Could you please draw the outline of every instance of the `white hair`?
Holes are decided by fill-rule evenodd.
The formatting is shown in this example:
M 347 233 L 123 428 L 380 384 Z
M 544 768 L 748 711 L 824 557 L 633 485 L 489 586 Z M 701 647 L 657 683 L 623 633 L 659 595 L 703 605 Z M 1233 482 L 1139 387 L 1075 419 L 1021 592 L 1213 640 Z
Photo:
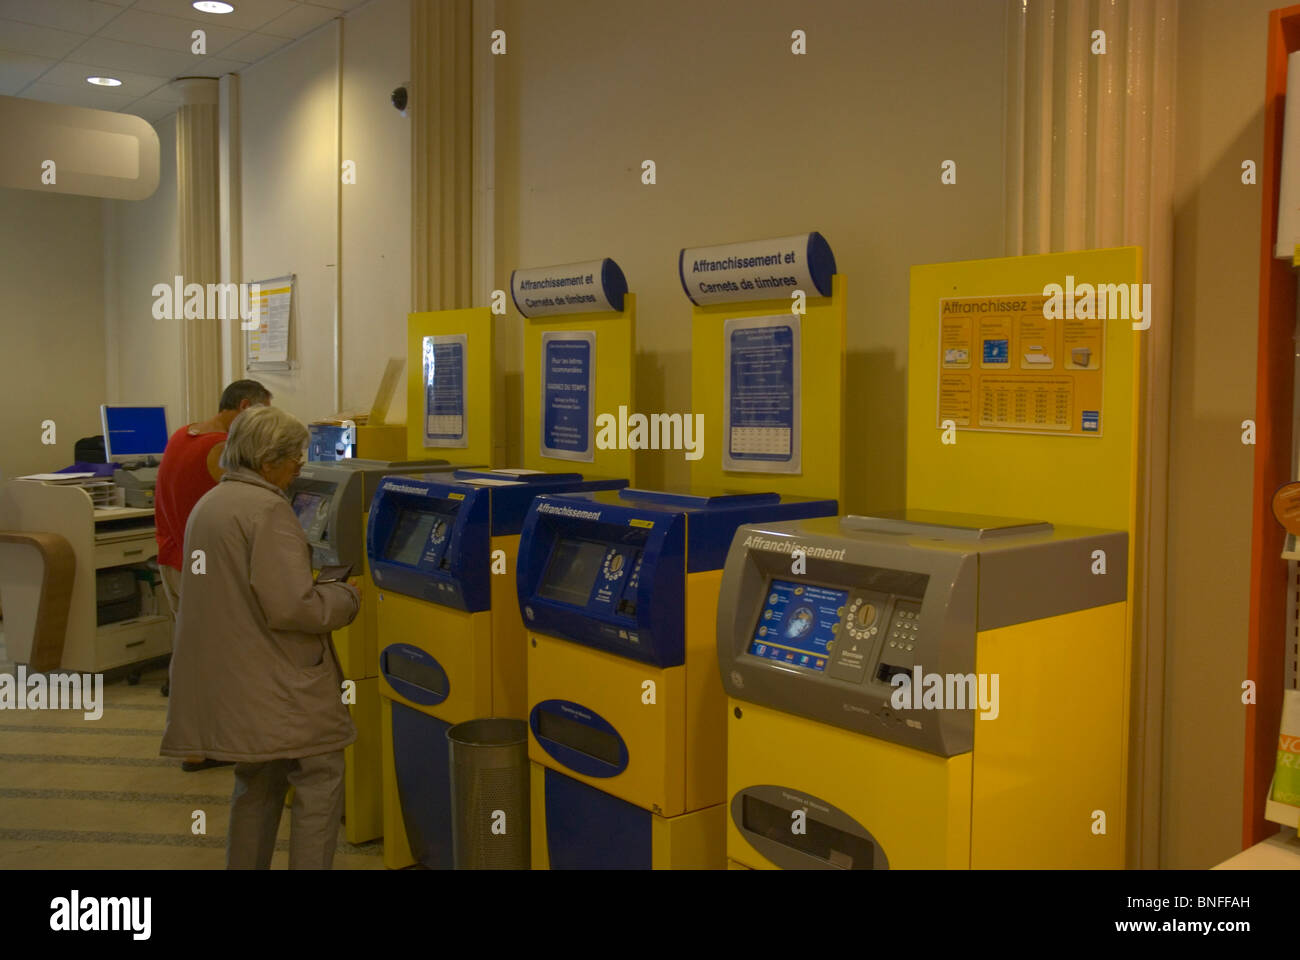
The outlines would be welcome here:
M 295 417 L 280 408 L 267 406 L 249 406 L 232 421 L 219 466 L 227 471 L 243 467 L 258 473 L 264 465 L 300 457 L 309 440 L 309 433 L 305 425 Z

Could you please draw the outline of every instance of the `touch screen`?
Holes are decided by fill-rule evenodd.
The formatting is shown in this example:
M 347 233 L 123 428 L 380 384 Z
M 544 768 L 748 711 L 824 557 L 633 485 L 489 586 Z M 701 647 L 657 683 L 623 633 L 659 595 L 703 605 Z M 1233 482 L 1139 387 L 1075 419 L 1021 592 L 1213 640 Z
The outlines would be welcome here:
M 780 581 L 771 581 L 764 607 L 748 652 L 752 655 L 818 671 L 824 671 L 829 656 L 828 645 L 836 639 L 848 599 L 847 591 L 821 586 Z
M 540 596 L 579 606 L 586 606 L 607 549 L 606 545 L 595 542 L 566 539 L 560 541 L 555 548 L 538 592 Z
M 388 542 L 383 559 L 395 563 L 408 566 L 418 566 L 436 524 L 447 522 L 436 513 L 425 510 L 405 509 L 400 512 L 397 522 Z
M 323 495 L 305 492 L 296 493 L 291 504 L 299 521 L 304 530 L 309 530 L 320 512 L 324 508 L 325 502 Z

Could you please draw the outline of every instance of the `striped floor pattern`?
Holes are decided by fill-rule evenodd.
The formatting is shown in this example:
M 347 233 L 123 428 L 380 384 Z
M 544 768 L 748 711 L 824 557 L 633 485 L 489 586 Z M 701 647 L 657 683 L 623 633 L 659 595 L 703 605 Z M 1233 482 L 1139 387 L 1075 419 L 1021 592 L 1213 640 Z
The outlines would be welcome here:
M 222 869 L 233 775 L 230 766 L 184 774 L 178 761 L 157 755 L 168 703 L 159 691 L 166 672 L 161 669 L 146 673 L 135 687 L 122 680 L 104 685 L 104 714 L 98 721 L 86 721 L 79 711 L 0 711 L 0 869 Z M 334 869 L 383 869 L 381 841 L 353 846 L 340 837 Z M 272 869 L 287 869 L 289 822 L 287 810 L 282 822 Z M 206 833 L 198 836 L 191 830 L 198 810 L 206 815 Z M 0 634 L 0 673 L 14 674 L 14 666 L 6 661 Z

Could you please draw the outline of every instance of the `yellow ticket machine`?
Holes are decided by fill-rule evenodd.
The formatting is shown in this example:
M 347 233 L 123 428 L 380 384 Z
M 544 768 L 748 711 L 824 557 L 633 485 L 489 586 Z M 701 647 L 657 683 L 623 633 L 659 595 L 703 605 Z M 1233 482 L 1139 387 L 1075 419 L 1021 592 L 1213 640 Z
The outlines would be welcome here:
M 380 729 L 376 642 L 376 601 L 365 557 L 366 514 L 381 477 L 400 470 L 449 471 L 456 468 L 442 460 L 385 462 L 369 460 L 348 459 L 329 462 L 307 462 L 287 492 L 312 549 L 313 568 L 350 563 L 360 583 L 361 608 L 355 622 L 333 633 L 334 646 L 345 679 L 355 682 L 349 709 L 358 732 L 358 740 L 345 750 L 345 835 L 350 843 L 362 843 L 382 836 Z
M 723 576 L 717 621 L 717 658 L 727 697 L 727 855 L 732 867 L 809 869 L 1124 867 L 1123 827 L 1128 536 L 1122 532 L 925 511 L 909 511 L 892 518 L 845 517 L 743 527 L 731 545 Z M 791 573 L 792 552 L 804 555 L 807 569 Z
M 690 495 L 627 489 L 616 492 L 540 497 L 532 504 L 521 534 L 517 586 L 527 631 L 529 754 L 533 763 L 531 824 L 534 868 L 721 868 L 724 863 L 725 698 L 717 674 L 714 637 L 721 566 L 733 534 L 740 524 L 835 514 L 836 501 L 781 497 L 773 493 Z
M 383 756 L 385 863 L 393 869 L 420 863 L 431 868 L 452 867 L 452 826 L 447 729 L 460 721 L 488 717 L 525 717 L 524 634 L 512 586 L 520 528 L 531 500 L 541 491 L 618 489 L 625 480 L 587 480 L 577 473 L 544 473 L 528 470 L 462 470 L 451 476 L 405 475 L 382 479 L 372 506 L 366 545 L 377 594 L 378 664 Z

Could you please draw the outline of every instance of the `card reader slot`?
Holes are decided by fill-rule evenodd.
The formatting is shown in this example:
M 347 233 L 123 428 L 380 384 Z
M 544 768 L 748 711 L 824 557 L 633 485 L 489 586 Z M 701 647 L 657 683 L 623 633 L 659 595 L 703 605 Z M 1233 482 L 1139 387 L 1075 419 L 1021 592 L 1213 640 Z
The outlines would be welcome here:
M 742 828 L 768 840 L 816 858 L 835 868 L 854 870 L 874 869 L 875 845 L 871 840 L 828 825 L 816 819 L 811 811 L 805 811 L 804 833 L 796 834 L 792 828 L 792 810 L 760 799 L 746 793 L 742 799 Z
M 889 664 L 881 662 L 876 673 L 877 679 L 888 685 L 892 685 L 893 678 L 898 675 L 912 676 L 913 671 L 911 667 L 899 666 Z

